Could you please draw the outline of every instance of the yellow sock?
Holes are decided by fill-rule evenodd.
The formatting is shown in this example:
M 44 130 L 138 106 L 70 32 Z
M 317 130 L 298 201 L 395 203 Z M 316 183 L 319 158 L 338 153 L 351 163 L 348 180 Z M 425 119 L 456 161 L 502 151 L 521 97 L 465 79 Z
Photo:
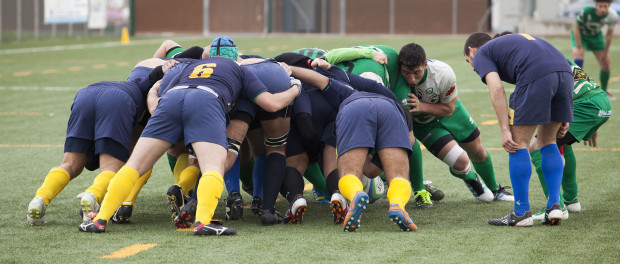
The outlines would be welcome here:
M 184 169 L 188 167 L 188 156 L 187 152 L 182 154 L 181 153 L 177 159 L 173 172 L 174 180 L 175 180 L 175 184 L 179 184 L 181 175 L 184 170 Z
M 95 178 L 92 185 L 84 192 L 88 192 L 93 193 L 98 203 L 101 203 L 111 179 L 116 175 L 116 173 L 112 171 L 104 171 L 95 177 Z
M 358 191 L 363 191 L 363 185 L 359 178 L 356 176 L 352 174 L 347 174 L 340 179 L 338 185 L 340 191 L 343 196 L 350 201 L 352 201 L 355 195 Z
M 189 166 L 180 174 L 180 178 L 178 182 L 178 183 L 181 187 L 184 195 L 188 195 L 188 194 L 190 190 L 195 188 L 197 179 L 200 172 L 200 168 L 193 166 Z
M 135 206 L 135 202 L 138 194 L 142 188 L 146 183 L 150 177 L 152 172 L 152 168 L 144 174 L 145 175 L 140 176 L 134 185 L 134 186 L 131 192 L 125 200 L 125 202 L 132 202 Z
M 70 179 L 69 173 L 65 170 L 61 168 L 54 168 L 49 171 L 45 178 L 44 182 L 41 186 L 36 192 L 35 197 L 42 197 L 45 204 L 48 205 L 51 201 L 57 194 L 61 192 L 68 183 Z
M 139 177 L 139 173 L 134 168 L 127 166 L 123 166 L 109 184 L 107 193 L 101 205 L 100 211 L 93 221 L 101 219 L 108 221 L 117 209 L 128 196 L 132 190 L 135 183 Z
M 406 179 L 398 177 L 392 180 L 389 184 L 387 195 L 390 204 L 397 204 L 403 209 L 405 209 L 405 206 L 409 200 L 411 195 L 411 184 Z
M 218 172 L 214 171 L 208 171 L 203 173 L 202 177 L 199 182 L 197 190 L 197 195 L 198 201 L 196 215 L 196 221 L 199 221 L 207 226 L 209 224 L 213 216 L 218 203 L 219 199 L 224 188 L 223 182 L 223 178 Z

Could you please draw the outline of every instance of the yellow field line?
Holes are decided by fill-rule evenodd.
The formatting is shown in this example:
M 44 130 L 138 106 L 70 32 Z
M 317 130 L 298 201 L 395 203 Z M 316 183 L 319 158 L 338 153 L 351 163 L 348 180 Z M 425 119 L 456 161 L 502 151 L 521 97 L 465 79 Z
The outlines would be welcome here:
M 139 253 L 140 252 L 148 250 L 158 245 L 159 244 L 150 243 L 152 244 L 135 244 L 121 249 L 110 254 L 101 256 L 100 258 L 103 259 L 114 259 L 123 258 L 135 255 Z
M 7 116 L 24 115 L 37 115 L 40 113 L 36 112 L 0 112 L 0 116 Z

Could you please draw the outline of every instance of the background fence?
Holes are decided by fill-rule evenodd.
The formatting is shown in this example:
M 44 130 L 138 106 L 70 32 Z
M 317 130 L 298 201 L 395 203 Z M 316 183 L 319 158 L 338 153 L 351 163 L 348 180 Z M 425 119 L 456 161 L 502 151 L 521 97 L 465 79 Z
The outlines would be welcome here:
M 17 41 L 52 37 L 79 36 L 97 36 L 120 35 L 122 26 L 127 26 L 131 35 L 193 34 L 232 33 L 257 34 L 286 33 L 358 34 L 465 34 L 476 31 L 524 31 L 545 35 L 566 35 L 577 11 L 587 4 L 593 4 L 593 0 L 186 0 L 174 2 L 165 0 L 0 0 L 0 42 Z M 50 22 L 49 16 L 59 15 L 58 11 L 83 13 L 86 8 L 88 21 L 55 20 Z

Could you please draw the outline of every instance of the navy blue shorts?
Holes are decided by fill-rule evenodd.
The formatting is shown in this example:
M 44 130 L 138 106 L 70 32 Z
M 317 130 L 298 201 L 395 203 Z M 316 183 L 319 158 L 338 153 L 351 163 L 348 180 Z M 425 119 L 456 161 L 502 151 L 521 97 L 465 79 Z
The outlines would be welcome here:
M 295 127 L 291 127 L 288 137 L 286 147 L 286 157 L 290 157 L 298 155 L 306 152 L 305 148 L 303 146 L 301 136 Z
M 103 138 L 108 138 L 119 143 L 128 151 L 131 143 L 131 135 L 136 114 L 136 106 L 133 100 L 125 91 L 108 87 L 90 86 L 78 91 L 75 97 L 68 123 L 66 137 L 69 138 L 78 138 L 93 142 Z M 98 149 L 94 152 L 101 152 Z
M 403 115 L 389 99 L 385 98 L 369 98 L 367 97 L 354 100 L 341 107 L 336 119 L 337 150 L 339 156 L 351 149 L 365 147 L 378 151 L 385 148 L 392 148 L 399 147 L 407 150 L 409 155 L 412 153 L 409 138 L 407 123 Z
M 91 171 L 95 170 L 99 168 L 99 154 L 104 153 L 114 157 L 121 161 L 126 162 L 128 159 L 130 154 L 128 149 L 123 146 L 119 143 L 109 138 L 102 138 L 95 141 L 71 137 L 65 139 L 64 152 L 72 152 L 83 153 L 87 155 L 87 161 L 85 168 Z
M 548 124 L 552 121 L 561 122 L 571 122 L 573 114 L 573 102 L 572 100 L 574 80 L 572 74 L 568 72 L 552 72 L 524 86 L 516 87 L 514 92 L 510 95 L 509 112 L 509 118 L 510 125 L 537 125 Z
M 194 142 L 208 142 L 220 145 L 227 149 L 226 124 L 225 110 L 223 105 L 216 95 L 206 91 L 196 88 L 184 88 L 186 89 L 171 90 L 163 95 L 153 115 L 150 119 L 141 136 L 155 138 L 167 141 L 173 144 L 182 140 L 188 145 Z
M 274 60 L 266 60 L 266 61 L 254 64 L 245 65 L 242 67 L 245 67 L 255 74 L 259 79 L 267 88 L 269 92 L 274 93 L 278 93 L 287 90 L 291 87 L 290 82 L 290 78 L 281 66 Z

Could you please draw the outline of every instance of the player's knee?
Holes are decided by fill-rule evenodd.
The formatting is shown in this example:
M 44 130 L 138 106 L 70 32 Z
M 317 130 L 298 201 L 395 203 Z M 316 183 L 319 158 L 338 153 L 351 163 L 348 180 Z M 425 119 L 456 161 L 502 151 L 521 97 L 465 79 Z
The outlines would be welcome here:
M 233 153 L 236 155 L 238 155 L 242 142 L 241 142 L 238 140 L 228 137 L 227 136 L 228 144 L 228 151 Z
M 466 173 L 469 169 L 469 159 L 466 152 L 458 145 L 455 145 L 446 155 L 443 159 L 443 162 L 447 164 L 455 173 L 459 174 Z
M 265 136 L 264 141 L 265 146 L 274 148 L 283 147 L 286 143 L 288 139 L 288 132 L 282 136 L 273 138 L 269 137 L 266 137 Z

